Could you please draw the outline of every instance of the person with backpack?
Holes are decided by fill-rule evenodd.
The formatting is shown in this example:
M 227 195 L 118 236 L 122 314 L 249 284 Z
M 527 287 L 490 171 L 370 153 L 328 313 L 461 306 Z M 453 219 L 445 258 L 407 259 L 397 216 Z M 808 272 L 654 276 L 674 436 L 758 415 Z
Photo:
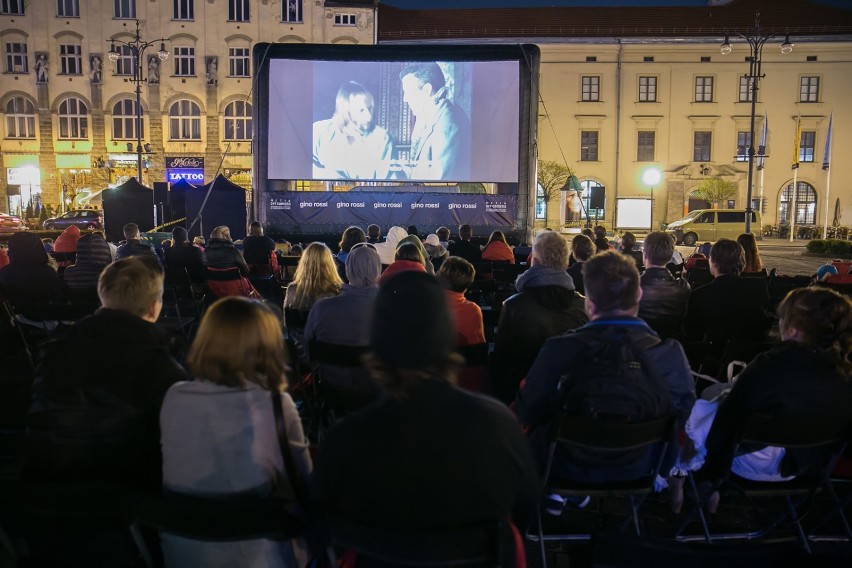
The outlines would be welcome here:
M 514 403 L 514 408 L 521 423 L 526 427 L 540 465 L 545 465 L 551 425 L 564 414 L 579 414 L 597 421 L 638 423 L 676 414 L 681 429 L 688 417 L 696 398 L 691 371 L 681 345 L 672 339 L 662 340 L 637 314 L 642 295 L 637 267 L 633 259 L 614 251 L 607 251 L 596 255 L 584 263 L 583 271 L 586 293 L 585 306 L 590 322 L 579 329 L 547 340 L 532 365 Z M 620 481 L 634 479 L 646 472 L 653 455 L 631 456 L 629 461 L 601 471 L 604 459 L 589 455 L 579 458 L 558 446 L 552 467 L 552 476 L 581 481 Z M 660 471 L 667 472 L 676 457 L 673 452 Z M 612 465 L 611 456 L 605 462 Z

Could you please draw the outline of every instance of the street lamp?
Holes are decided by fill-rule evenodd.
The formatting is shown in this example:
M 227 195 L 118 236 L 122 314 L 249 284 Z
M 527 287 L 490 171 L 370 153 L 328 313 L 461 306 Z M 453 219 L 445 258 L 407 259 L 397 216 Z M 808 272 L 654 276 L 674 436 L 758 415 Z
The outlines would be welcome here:
M 651 204 L 650 219 L 650 231 L 654 230 L 653 220 L 654 204 L 654 186 L 660 182 L 661 178 L 661 173 L 659 169 L 653 167 L 645 170 L 642 176 L 643 182 L 650 187 Z
M 142 132 L 141 86 L 148 81 L 143 76 L 144 51 L 159 42 L 160 46 L 157 56 L 162 61 L 166 60 L 169 55 L 164 43 L 168 38 L 160 38 L 150 41 L 143 41 L 141 37 L 140 20 L 136 19 L 135 23 L 136 29 L 132 40 L 126 41 L 114 38 L 110 40 L 110 49 L 108 55 L 110 61 L 115 62 L 120 58 L 121 54 L 117 48 L 116 44 L 128 47 L 133 58 L 134 72 L 131 80 L 135 85 L 136 107 L 136 128 L 137 180 L 142 184 L 142 174 L 143 164 L 142 155 L 143 151 Z
M 756 11 L 754 28 L 747 34 L 735 34 L 747 42 L 750 48 L 749 67 L 749 73 L 745 77 L 750 81 L 751 93 L 750 134 L 748 153 L 747 199 L 746 208 L 745 232 L 750 233 L 753 210 L 752 204 L 754 165 L 756 152 L 754 145 L 755 131 L 756 105 L 759 81 L 765 76 L 761 74 L 761 64 L 762 50 L 765 43 L 776 36 L 776 34 L 762 34 L 760 26 L 760 13 Z M 786 55 L 792 52 L 794 44 L 790 42 L 790 38 L 788 34 L 780 47 L 781 53 Z M 724 42 L 720 47 L 721 55 L 729 55 L 733 49 L 729 40 L 730 36 L 726 33 Z

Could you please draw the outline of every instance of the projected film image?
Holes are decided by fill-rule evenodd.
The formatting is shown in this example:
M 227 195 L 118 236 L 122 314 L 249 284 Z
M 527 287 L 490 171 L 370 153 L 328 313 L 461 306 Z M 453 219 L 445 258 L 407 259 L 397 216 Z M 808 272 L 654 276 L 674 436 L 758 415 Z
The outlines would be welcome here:
M 484 182 L 517 182 L 519 157 L 519 70 L 517 61 L 341 61 L 277 59 L 270 62 L 269 85 L 269 112 L 268 177 L 272 179 L 325 180 Z

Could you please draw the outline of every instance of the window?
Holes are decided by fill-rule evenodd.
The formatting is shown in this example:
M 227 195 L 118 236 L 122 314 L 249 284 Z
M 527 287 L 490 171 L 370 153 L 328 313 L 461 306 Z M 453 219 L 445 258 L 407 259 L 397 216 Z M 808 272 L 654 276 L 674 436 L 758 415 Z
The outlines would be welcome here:
M 750 77 L 746 76 L 741 76 L 739 79 L 739 85 L 738 102 L 750 102 L 752 99 L 752 81 Z
M 356 26 L 356 14 L 334 14 L 334 25 L 349 26 Z
M 194 20 L 194 0 L 173 0 L 173 20 Z
M 637 148 L 637 161 L 642 162 L 654 161 L 655 157 L 655 131 L 638 131 Z
M 600 77 L 594 76 L 582 76 L 582 93 L 581 100 L 584 102 L 592 102 L 600 100 Z
M 32 102 L 22 97 L 15 97 L 8 101 L 5 108 L 6 122 L 6 138 L 17 138 L 34 139 L 36 134 L 36 127 L 35 108 Z
M 79 0 L 57 0 L 57 16 L 62 17 L 79 17 Z
M 170 118 L 170 139 L 175 140 L 201 140 L 201 128 L 200 109 L 197 104 L 189 100 L 181 100 L 176 102 L 171 106 L 169 114 Z
M 64 139 L 84 139 L 88 137 L 88 122 L 87 115 L 88 109 L 84 102 L 77 98 L 71 97 L 63 101 L 59 106 L 58 119 L 59 117 L 59 138 Z
M 112 135 L 114 139 L 122 140 L 127 139 L 133 140 L 137 138 L 136 125 L 136 102 L 132 99 L 125 99 L 118 101 L 113 108 L 113 130 Z M 144 133 L 144 120 L 143 118 L 142 131 Z
M 694 134 L 694 148 L 693 161 L 700 162 L 710 161 L 711 157 L 711 147 L 712 133 L 708 131 L 696 131 Z
M 229 48 L 229 76 L 238 77 L 250 77 L 250 52 L 249 48 Z
M 9 15 L 25 15 L 24 6 L 25 0 L 0 0 L 0 14 Z
M 749 161 L 748 151 L 751 145 L 751 133 L 748 131 L 739 131 L 737 134 L 737 143 L 736 162 L 745 162 Z
M 229 0 L 229 4 L 228 21 L 237 22 L 249 22 L 249 0 Z
M 287 0 L 282 3 L 283 10 L 282 17 L 282 21 L 293 23 L 300 23 L 303 21 L 302 8 L 302 0 Z
M 580 157 L 581 161 L 598 161 L 598 137 L 599 133 L 596 131 L 581 131 L 581 153 Z
M 243 101 L 234 101 L 226 106 L 224 113 L 224 124 L 225 140 L 249 140 L 253 137 L 252 106 L 250 103 Z
M 815 224 L 816 202 L 816 193 L 813 187 L 806 182 L 799 181 L 797 185 L 796 200 L 796 224 L 799 225 Z M 793 185 L 791 182 L 781 193 L 779 201 L 779 221 L 789 223 L 790 221 L 790 204 L 792 200 Z
M 136 0 L 114 0 L 114 18 L 119 19 L 132 19 L 136 18 Z
M 752 199 L 752 208 L 754 211 L 758 211 L 762 213 L 766 213 L 766 199 L 757 197 Z M 753 222 L 754 220 L 754 212 L 753 215 Z
M 819 77 L 801 77 L 800 86 L 800 102 L 818 102 L 819 98 Z
M 599 183 L 593 180 L 584 180 L 580 182 L 582 189 L 582 206 L 577 203 L 577 209 L 580 213 L 580 218 L 585 219 L 588 213 L 589 218 L 602 221 L 605 217 L 605 207 L 597 208 L 593 208 L 590 206 L 593 201 L 597 201 L 592 196 L 593 193 L 600 196 L 603 205 L 605 205 L 605 188 Z M 575 199 L 580 200 L 579 195 Z
M 10 42 L 5 44 L 6 60 L 6 67 L 5 71 L 8 73 L 28 73 L 27 43 Z
M 537 184 L 536 196 L 535 217 L 536 220 L 546 220 L 547 216 L 547 201 L 544 195 L 544 190 L 541 184 Z
M 713 102 L 713 77 L 701 76 L 695 78 L 695 102 Z
M 799 149 L 799 162 L 814 162 L 814 156 L 816 133 L 815 131 L 802 131 L 801 134 Z
M 174 52 L 175 76 L 195 76 L 195 47 L 175 47 Z
M 133 76 L 136 73 L 134 57 L 132 47 L 121 45 L 116 48 L 119 53 L 119 57 L 115 63 L 115 75 Z
M 657 98 L 656 96 L 657 90 L 657 78 L 652 76 L 639 77 L 639 102 L 656 102 Z
M 60 47 L 60 74 L 73 75 L 78 75 L 82 74 L 81 45 L 63 44 L 58 47 Z

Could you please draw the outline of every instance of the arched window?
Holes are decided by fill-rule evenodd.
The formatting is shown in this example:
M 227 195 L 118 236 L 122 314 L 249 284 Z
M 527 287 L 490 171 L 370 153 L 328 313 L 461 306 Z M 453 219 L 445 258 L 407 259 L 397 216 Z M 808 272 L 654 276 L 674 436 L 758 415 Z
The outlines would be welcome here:
M 225 140 L 250 140 L 253 134 L 252 111 L 252 105 L 244 101 L 234 101 L 226 106 L 224 112 L 224 136 Z
M 795 202 L 796 217 L 795 220 L 796 225 L 810 225 L 815 224 L 816 202 L 816 193 L 813 187 L 806 182 L 798 181 Z M 779 200 L 779 223 L 790 223 L 790 205 L 793 195 L 793 184 L 789 183 L 781 192 Z
M 64 100 L 59 106 L 58 119 L 59 117 L 59 139 L 84 139 L 88 137 L 88 119 L 87 115 L 88 111 L 86 104 L 81 100 L 75 97 L 71 97 Z
M 137 139 L 136 122 L 136 101 L 132 99 L 122 99 L 115 104 L 112 111 L 113 117 L 113 139 Z M 142 128 L 141 132 L 144 132 L 144 118 L 142 121 Z
M 598 193 L 605 191 L 603 186 L 595 180 L 584 180 L 579 183 L 582 188 L 582 194 L 572 191 L 567 191 L 563 192 L 565 219 L 566 223 L 586 219 L 588 211 L 588 217 L 594 220 L 605 220 L 605 195 L 598 196 Z M 600 205 L 600 208 L 594 208 L 589 205 Z M 600 197 L 600 203 L 594 202 Z M 595 193 L 594 197 L 591 193 Z
M 14 97 L 8 101 L 5 107 L 6 123 L 6 137 L 11 138 L 25 138 L 34 139 L 36 134 L 36 127 L 35 108 L 33 103 L 23 97 Z
M 188 100 L 179 100 L 172 105 L 169 112 L 170 120 L 170 139 L 175 140 L 201 140 L 201 130 L 200 109 L 198 105 L 192 101 Z

